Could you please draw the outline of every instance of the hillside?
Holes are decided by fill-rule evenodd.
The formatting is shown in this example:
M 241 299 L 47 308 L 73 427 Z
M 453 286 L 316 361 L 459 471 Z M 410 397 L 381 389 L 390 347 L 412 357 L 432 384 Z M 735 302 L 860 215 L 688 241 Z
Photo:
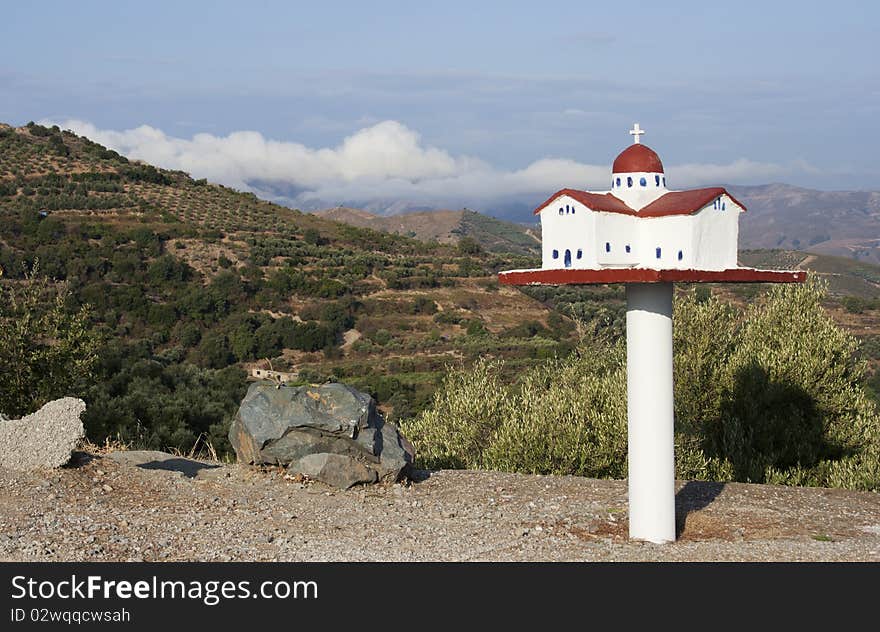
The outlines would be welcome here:
M 464 237 L 470 237 L 489 252 L 540 255 L 540 239 L 535 230 L 465 209 L 414 212 L 395 215 L 377 215 L 364 210 L 345 207 L 336 207 L 313 212 L 321 217 L 355 226 L 411 237 L 426 242 L 457 243 Z
M 407 237 L 354 227 L 259 200 L 255 196 L 132 161 L 72 133 L 31 125 L 0 130 L 0 264 L 4 288 L 17 287 L 27 269 L 38 260 L 40 273 L 69 284 L 74 302 L 91 305 L 94 324 L 106 341 L 99 374 L 86 395 L 88 436 L 98 442 L 110 436 L 151 447 L 188 447 L 208 437 L 220 451 L 226 448 L 225 429 L 246 386 L 244 368 L 271 363 L 274 369 L 295 372 L 305 381 L 344 380 L 371 392 L 393 419 L 425 407 L 448 364 L 487 355 L 506 358 L 510 371 L 572 348 L 574 325 L 547 306 L 511 288 L 497 286 L 497 270 L 536 264 L 536 258 L 463 250 L 451 244 L 427 244 Z

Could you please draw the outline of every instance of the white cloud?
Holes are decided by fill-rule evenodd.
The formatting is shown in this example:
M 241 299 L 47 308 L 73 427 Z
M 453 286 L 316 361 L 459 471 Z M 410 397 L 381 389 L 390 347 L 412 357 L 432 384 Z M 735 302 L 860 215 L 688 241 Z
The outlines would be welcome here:
M 605 188 L 610 174 L 610 165 L 591 165 L 560 158 L 542 158 L 518 170 L 500 170 L 478 158 L 451 155 L 448 151 L 422 143 L 419 133 L 394 120 L 387 120 L 362 128 L 334 147 L 310 148 L 300 143 L 269 140 L 256 131 L 238 131 L 222 137 L 200 132 L 189 139 L 170 136 L 159 129 L 146 125 L 122 131 L 103 130 L 86 121 L 68 120 L 58 124 L 128 156 L 166 168 L 184 170 L 193 176 L 249 191 L 249 182 L 262 181 L 284 185 L 298 192 L 292 202 L 307 205 L 310 200 L 345 201 L 401 198 L 411 202 L 439 206 L 456 204 L 474 206 L 496 199 L 518 196 L 544 196 L 562 187 Z M 686 164 L 667 167 L 671 186 L 684 187 L 702 184 L 766 182 L 788 173 L 808 171 L 809 165 L 797 163 L 788 166 L 756 162 L 742 158 L 727 164 Z
M 727 164 L 703 163 L 699 164 L 693 163 L 671 166 L 666 169 L 670 182 L 677 186 L 703 184 L 736 183 L 742 184 L 751 183 L 763 184 L 781 176 L 797 171 L 804 171 L 804 165 L 800 163 L 796 165 L 787 166 L 770 163 L 757 162 L 741 158 Z

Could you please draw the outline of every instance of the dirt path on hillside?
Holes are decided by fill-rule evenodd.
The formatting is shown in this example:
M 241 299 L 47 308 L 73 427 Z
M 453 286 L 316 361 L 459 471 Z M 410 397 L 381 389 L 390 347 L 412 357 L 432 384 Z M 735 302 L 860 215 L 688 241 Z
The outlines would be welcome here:
M 814 255 L 808 255 L 799 263 L 795 267 L 795 269 L 800 270 L 806 269 L 806 265 L 807 266 L 814 262 L 818 258 Z
M 80 455 L 75 465 L 52 471 L 25 474 L 0 469 L 0 561 L 132 560 L 352 560 L 520 560 L 861 560 L 880 561 L 880 493 L 738 484 L 679 483 L 677 498 L 681 537 L 675 544 L 660 546 L 627 541 L 626 481 L 465 471 L 419 472 L 415 483 L 336 491 L 320 484 L 292 480 L 279 468 L 262 469 L 179 460 L 123 465 L 106 456 Z

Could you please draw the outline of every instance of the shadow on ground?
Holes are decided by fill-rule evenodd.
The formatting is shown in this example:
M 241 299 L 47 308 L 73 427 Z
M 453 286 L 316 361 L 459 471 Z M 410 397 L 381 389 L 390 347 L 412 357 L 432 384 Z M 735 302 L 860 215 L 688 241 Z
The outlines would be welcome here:
M 676 512 L 676 538 L 680 537 L 684 531 L 688 515 L 706 507 L 718 497 L 725 487 L 725 483 L 697 481 L 689 481 L 678 491 L 675 498 Z
M 167 471 L 179 473 L 188 478 L 195 478 L 201 471 L 217 469 L 221 465 L 203 462 L 159 451 L 141 450 L 119 451 L 108 454 L 106 458 L 126 467 L 137 467 L 142 469 Z
M 407 478 L 413 483 L 418 483 L 423 482 L 429 479 L 434 472 L 435 471 L 430 470 L 412 469 L 407 473 Z
M 215 469 L 220 466 L 200 462 L 184 458 L 171 458 L 169 459 L 152 461 L 136 465 L 137 467 L 150 470 L 163 470 L 167 471 L 178 472 L 189 478 L 195 478 L 201 470 Z
M 96 458 L 101 458 L 84 451 L 73 451 L 70 460 L 66 464 L 61 467 L 64 469 L 74 469 L 82 467 L 86 465 Z

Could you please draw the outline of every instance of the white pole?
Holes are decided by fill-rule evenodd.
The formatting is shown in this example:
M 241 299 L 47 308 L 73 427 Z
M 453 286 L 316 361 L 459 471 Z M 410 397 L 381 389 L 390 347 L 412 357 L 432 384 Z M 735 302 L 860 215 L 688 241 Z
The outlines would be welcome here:
M 629 504 L 629 538 L 659 543 L 675 541 L 673 398 L 672 308 L 673 287 L 671 283 L 626 284 L 627 310 L 626 325 L 627 341 L 628 468 Z

